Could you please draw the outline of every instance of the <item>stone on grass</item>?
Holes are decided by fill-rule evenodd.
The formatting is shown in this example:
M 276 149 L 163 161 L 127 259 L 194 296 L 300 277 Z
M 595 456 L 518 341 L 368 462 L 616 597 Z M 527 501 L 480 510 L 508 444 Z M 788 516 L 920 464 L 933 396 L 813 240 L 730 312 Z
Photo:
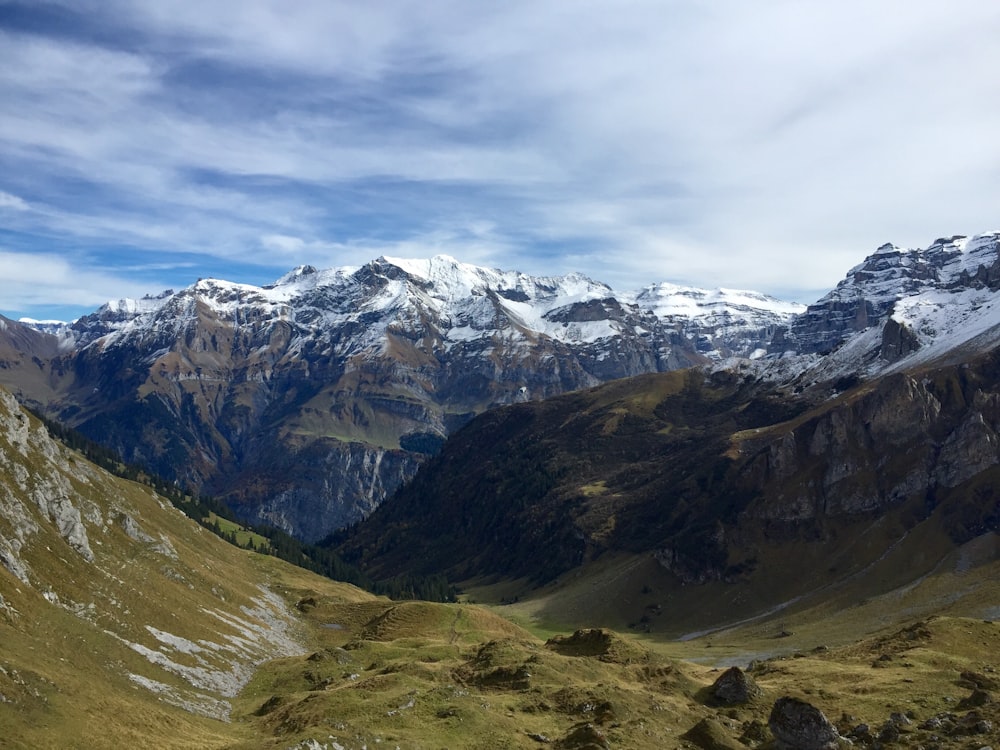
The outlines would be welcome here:
M 782 697 L 775 703 L 769 718 L 769 727 L 775 739 L 775 747 L 781 750 L 833 750 L 840 745 L 841 738 L 836 729 L 820 710 L 808 703 L 792 697 Z
M 763 692 L 752 677 L 738 667 L 734 666 L 724 672 L 712 685 L 711 692 L 715 699 L 725 705 L 737 705 L 749 702 L 762 696 Z

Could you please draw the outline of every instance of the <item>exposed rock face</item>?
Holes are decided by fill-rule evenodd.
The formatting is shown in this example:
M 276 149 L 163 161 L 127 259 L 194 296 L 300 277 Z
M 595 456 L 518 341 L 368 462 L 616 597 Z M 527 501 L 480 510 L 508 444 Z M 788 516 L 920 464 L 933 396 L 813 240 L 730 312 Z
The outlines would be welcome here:
M 29 420 L 15 400 L 7 391 L 0 389 L 0 434 L 9 448 L 0 452 L 0 466 L 12 479 L 17 490 L 30 500 L 46 520 L 52 524 L 67 544 L 87 562 L 93 562 L 94 556 L 79 507 L 72 501 L 70 485 L 60 471 L 40 471 L 32 466 L 39 460 L 54 466 L 58 460 L 58 449 L 41 426 L 32 428 Z M 10 526 L 9 534 L 0 536 L 0 561 L 16 576 L 24 581 L 28 581 L 28 568 L 19 557 L 20 551 L 30 537 L 39 530 L 38 523 L 14 495 L 9 494 L 0 500 L 0 514 Z
M 900 360 L 916 351 L 920 348 L 919 339 L 910 327 L 890 317 L 882 328 L 882 341 L 880 349 L 880 355 L 883 360 L 891 363 Z
M 998 359 L 992 356 L 973 368 L 945 368 L 932 377 L 893 376 L 883 379 L 857 398 L 827 409 L 770 443 L 751 460 L 745 470 L 744 480 L 762 488 L 765 499 L 747 509 L 748 518 L 798 525 L 822 518 L 847 517 L 883 512 L 907 501 L 923 504 L 928 494 L 953 489 L 1000 464 L 1000 401 L 993 378 Z
M 884 245 L 849 272 L 836 288 L 812 305 L 802 314 L 793 319 L 786 331 L 779 332 L 771 345 L 771 352 L 794 351 L 798 353 L 830 353 L 854 334 L 886 322 L 898 300 L 935 289 L 952 290 L 975 288 L 997 289 L 1000 275 L 1000 233 L 990 233 L 971 238 L 956 236 L 939 239 L 925 249 L 904 250 L 891 244 Z M 884 354 L 888 360 L 902 348 L 912 347 L 913 341 L 893 341 L 899 332 L 889 332 Z
M 769 727 L 775 739 L 775 746 L 780 750 L 834 750 L 840 746 L 841 738 L 836 729 L 821 711 L 810 704 L 795 698 L 783 697 L 775 703 L 769 718 Z
M 725 705 L 738 705 L 750 702 L 761 697 L 764 693 L 751 676 L 738 667 L 734 666 L 726 670 L 714 683 L 711 688 L 711 692 L 715 699 Z

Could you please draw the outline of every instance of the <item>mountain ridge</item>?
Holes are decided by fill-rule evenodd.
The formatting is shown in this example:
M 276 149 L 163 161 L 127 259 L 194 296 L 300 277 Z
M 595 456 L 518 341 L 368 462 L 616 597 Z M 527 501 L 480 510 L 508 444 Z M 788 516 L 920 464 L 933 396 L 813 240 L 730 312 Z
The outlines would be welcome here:
M 18 354 L 27 345 L 0 331 L 12 353 L 0 377 L 44 412 L 111 446 L 125 457 L 192 488 L 220 496 L 249 521 L 271 523 L 311 541 L 367 515 L 404 483 L 455 429 L 491 407 L 549 397 L 623 377 L 703 365 L 736 371 L 801 388 L 876 376 L 967 351 L 972 355 L 1000 340 L 1000 304 L 994 305 L 1000 274 L 1000 233 L 952 237 L 915 251 L 884 245 L 852 269 L 835 289 L 805 309 L 752 292 L 706 291 L 664 283 L 621 294 L 580 274 L 548 278 L 478 267 L 444 256 L 423 260 L 380 258 L 361 266 L 322 270 L 302 265 L 265 287 L 209 279 L 153 297 L 110 303 L 48 340 L 46 356 Z
M 130 459 L 194 488 L 221 495 L 249 520 L 271 523 L 315 539 L 370 512 L 414 472 L 424 456 L 458 426 L 490 406 L 552 395 L 619 377 L 701 363 L 734 352 L 756 352 L 793 308 L 761 295 L 657 286 L 618 299 L 609 287 L 579 274 L 547 278 L 481 268 L 441 256 L 425 261 L 376 260 L 356 269 L 297 268 L 266 288 L 202 278 L 186 289 L 143 299 L 116 301 L 76 321 L 63 335 L 77 342 L 74 351 L 50 358 L 42 368 L 55 393 L 27 393 L 45 413 L 107 443 Z

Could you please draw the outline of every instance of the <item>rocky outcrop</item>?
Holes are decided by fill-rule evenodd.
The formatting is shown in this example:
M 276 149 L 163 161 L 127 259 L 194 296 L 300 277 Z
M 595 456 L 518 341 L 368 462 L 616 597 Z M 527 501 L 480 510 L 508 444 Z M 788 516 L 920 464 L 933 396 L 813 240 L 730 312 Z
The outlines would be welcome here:
M 917 351 L 921 347 L 917 336 L 909 326 L 890 317 L 885 323 L 882 330 L 882 339 L 879 353 L 882 360 L 893 363 Z
M 952 489 L 1000 464 L 1000 406 L 991 373 L 995 365 L 992 356 L 974 368 L 950 368 L 939 372 L 936 378 L 901 375 L 885 378 L 853 398 L 832 405 L 773 440 L 746 464 L 743 480 L 761 489 L 762 499 L 747 510 L 748 518 L 794 524 L 829 518 L 876 514 L 911 500 L 921 502 L 936 489 Z
M 850 271 L 837 287 L 793 319 L 787 327 L 776 335 L 770 347 L 772 354 L 786 352 L 827 354 L 833 351 L 853 335 L 886 322 L 889 329 L 883 336 L 882 357 L 888 361 L 897 361 L 901 351 L 913 348 L 916 338 L 901 329 L 899 322 L 888 322 L 898 300 L 933 290 L 955 291 L 972 288 L 997 289 L 1000 276 L 1000 233 L 990 233 L 971 238 L 958 235 L 937 240 L 925 249 L 902 249 L 887 243 Z
M 83 519 L 79 500 L 74 502 L 71 488 L 61 469 L 60 451 L 41 425 L 33 425 L 9 392 L 0 390 L 0 466 L 10 478 L 12 485 L 0 500 L 0 515 L 10 530 L 0 536 L 0 560 L 8 570 L 24 582 L 29 579 L 29 568 L 19 555 L 29 538 L 40 530 L 38 520 L 25 505 L 25 500 L 36 508 L 44 521 L 50 523 L 66 543 L 87 562 L 93 562 L 94 556 Z M 96 508 L 86 508 L 85 512 L 96 516 L 93 520 L 100 523 L 100 515 Z

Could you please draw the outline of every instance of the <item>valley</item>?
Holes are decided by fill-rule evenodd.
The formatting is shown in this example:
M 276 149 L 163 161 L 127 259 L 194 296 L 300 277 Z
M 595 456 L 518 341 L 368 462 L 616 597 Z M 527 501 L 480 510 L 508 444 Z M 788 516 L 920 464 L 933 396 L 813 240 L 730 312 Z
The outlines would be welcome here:
M 816 706 L 854 745 L 957 748 L 997 741 L 995 691 L 1000 637 L 996 534 L 981 536 L 954 550 L 917 582 L 883 592 L 875 571 L 833 591 L 818 591 L 772 613 L 756 612 L 751 589 L 721 582 L 670 590 L 667 572 L 645 557 L 600 558 L 516 604 L 483 606 L 468 599 L 495 597 L 497 584 L 470 588 L 456 604 L 388 600 L 309 573 L 268 556 L 237 549 L 208 533 L 145 487 L 113 477 L 48 439 L 44 428 L 6 396 L 1 400 L 4 564 L 0 572 L 0 730 L 4 747 L 108 747 L 151 743 L 164 748 L 522 748 L 773 748 L 784 724 L 772 716 L 781 698 Z M 628 601 L 632 589 L 655 628 L 630 628 L 608 593 L 616 589 Z M 719 687 L 732 663 L 747 671 L 747 695 Z
M 470 266 L 443 256 L 423 262 L 381 258 L 357 269 L 298 268 L 267 288 L 209 279 L 157 297 L 114 302 L 64 328 L 0 323 L 0 738 L 4 747 L 302 748 L 759 748 L 866 747 L 981 748 L 1000 741 L 1000 624 L 1000 348 L 1000 234 L 940 239 L 923 251 L 881 246 L 814 305 L 798 307 L 748 292 L 694 290 L 659 283 L 625 295 L 579 275 L 546 279 Z M 390 599 L 224 542 L 195 520 L 265 553 L 274 540 L 239 524 L 270 524 L 374 584 L 433 578 L 461 591 L 457 603 Z M 160 487 L 113 476 L 58 441 L 22 404 L 91 438 Z M 219 515 L 191 519 L 170 503 L 215 493 Z

